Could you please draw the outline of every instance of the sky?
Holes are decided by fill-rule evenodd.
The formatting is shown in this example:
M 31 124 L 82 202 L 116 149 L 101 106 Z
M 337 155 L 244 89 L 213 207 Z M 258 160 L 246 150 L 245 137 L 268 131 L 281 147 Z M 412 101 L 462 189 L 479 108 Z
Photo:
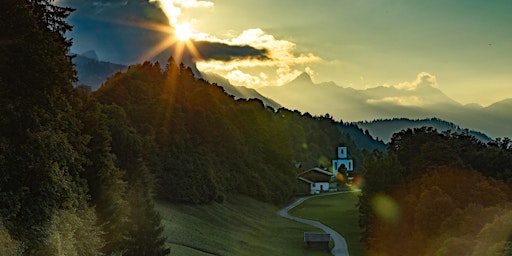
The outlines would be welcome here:
M 430 1 L 418 0 L 257 0 L 150 0 L 146 1 L 134 0 L 89 1 L 81 0 L 59 0 L 57 4 L 74 6 L 77 10 L 70 18 L 70 23 L 76 27 L 70 36 L 74 38 L 74 51 L 78 52 L 95 49 L 101 59 L 116 62 L 133 62 L 151 58 L 165 51 L 165 47 L 189 49 L 197 67 L 202 72 L 216 73 L 226 78 L 233 84 L 254 88 L 287 83 L 303 72 L 307 72 L 316 83 L 333 81 L 340 86 L 362 89 L 380 86 L 403 86 L 416 80 L 419 74 L 429 74 L 433 79 L 433 84 L 453 99 L 463 104 L 477 103 L 485 106 L 512 96 L 512 17 L 509 13 L 512 8 L 512 1 L 504 0 L 434 0 Z M 125 38 L 122 42 L 102 39 L 111 37 L 113 28 Z M 188 32 L 191 41 L 175 39 L 177 30 Z M 161 26 L 157 29 L 154 23 L 170 25 L 170 32 L 162 32 Z M 133 29 L 138 29 L 141 34 L 130 34 Z M 158 30 L 162 33 L 155 35 L 149 30 Z M 100 21 L 103 30 L 97 28 Z M 126 37 L 132 46 L 127 46 Z M 138 57 L 126 58 L 131 54 Z

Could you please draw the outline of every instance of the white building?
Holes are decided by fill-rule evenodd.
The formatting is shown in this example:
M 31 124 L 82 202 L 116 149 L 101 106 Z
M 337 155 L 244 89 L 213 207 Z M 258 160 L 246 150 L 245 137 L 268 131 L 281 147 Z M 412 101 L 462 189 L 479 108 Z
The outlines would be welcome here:
M 329 191 L 330 187 L 330 183 L 332 178 L 332 174 L 328 171 L 317 168 L 312 168 L 298 174 L 297 178 L 299 183 L 298 186 L 298 194 L 316 194 L 322 191 Z
M 352 174 L 354 170 L 353 160 L 349 158 L 348 157 L 347 147 L 338 147 L 338 159 L 336 159 L 332 160 L 333 176 L 335 178 L 339 171 L 340 172 L 344 173 L 346 170 L 348 177 L 348 181 L 352 180 L 353 176 Z

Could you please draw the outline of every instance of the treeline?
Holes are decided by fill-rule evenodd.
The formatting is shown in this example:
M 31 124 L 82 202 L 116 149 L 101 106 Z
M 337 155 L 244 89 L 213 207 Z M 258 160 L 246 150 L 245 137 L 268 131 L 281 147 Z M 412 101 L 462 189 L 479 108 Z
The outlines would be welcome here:
M 393 134 L 407 128 L 433 127 L 439 131 L 451 131 L 455 133 L 461 133 L 473 136 L 486 143 L 493 140 L 485 134 L 481 132 L 467 129 L 453 123 L 436 118 L 415 119 L 401 118 L 394 118 L 390 119 L 377 119 L 370 121 L 363 121 L 354 123 L 365 130 L 365 133 L 369 133 L 380 138 L 388 143 L 390 141 Z
M 510 139 L 497 139 L 486 144 L 469 135 L 446 132 L 439 132 L 431 128 L 407 129 L 393 135 L 386 154 L 376 150 L 364 160 L 364 187 L 359 203 L 360 225 L 364 231 L 363 239 L 367 244 L 371 255 L 512 255 L 511 237 L 512 223 L 512 143 Z
M 163 69 L 158 63 L 146 62 L 142 64 L 130 66 L 126 73 L 119 73 L 110 78 L 94 95 L 107 107 L 125 113 L 127 121 L 141 138 L 150 138 L 153 143 L 146 148 L 153 150 L 145 155 L 152 164 L 157 183 L 157 195 L 167 200 L 179 202 L 200 204 L 215 201 L 222 202 L 223 198 L 231 193 L 241 193 L 263 201 L 279 204 L 286 202 L 296 190 L 296 170 L 293 163 L 304 161 L 316 161 L 328 168 L 341 138 L 341 134 L 331 117 L 314 117 L 310 115 L 284 109 L 275 110 L 264 106 L 260 100 L 236 100 L 225 93 L 221 87 L 211 84 L 204 80 L 195 78 L 191 69 L 178 64 L 171 58 Z M 121 146 L 126 150 L 129 146 Z
M 89 92 L 71 87 L 76 75 L 68 52 L 72 43 L 63 36 L 71 28 L 64 20 L 72 10 L 52 5 L 49 0 L 6 0 L 0 10 L 0 140 L 0 255 L 165 255 L 170 252 L 164 245 L 163 230 L 158 213 L 154 210 L 151 187 L 153 178 L 144 159 L 145 140 L 129 132 L 129 127 L 121 123 L 111 123 L 116 110 L 101 105 Z M 113 148 L 119 134 L 117 129 L 127 130 L 122 139 L 125 143 L 130 143 L 130 162 L 122 166 L 118 161 L 126 159 Z

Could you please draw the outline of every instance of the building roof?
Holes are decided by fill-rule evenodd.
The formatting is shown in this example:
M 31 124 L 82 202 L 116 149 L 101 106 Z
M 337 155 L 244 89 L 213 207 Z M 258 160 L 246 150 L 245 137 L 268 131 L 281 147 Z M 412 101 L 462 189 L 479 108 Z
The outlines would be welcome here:
M 333 174 L 331 172 L 317 168 L 313 168 L 306 171 L 304 171 L 298 174 L 297 179 L 301 180 L 310 184 L 318 182 L 330 182 L 332 178 Z
M 331 172 L 321 169 L 317 167 L 313 168 L 312 168 L 308 170 L 302 172 L 298 174 L 299 177 L 309 172 L 314 171 L 318 173 L 328 175 L 328 176 L 332 176 L 333 174 Z
M 312 184 L 315 183 L 307 179 L 302 177 L 298 177 L 298 179 L 309 184 Z

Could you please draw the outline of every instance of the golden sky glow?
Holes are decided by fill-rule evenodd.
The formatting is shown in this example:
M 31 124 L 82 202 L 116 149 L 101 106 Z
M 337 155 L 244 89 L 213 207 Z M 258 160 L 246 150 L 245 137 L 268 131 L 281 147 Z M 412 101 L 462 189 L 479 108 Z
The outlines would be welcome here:
M 196 66 L 202 72 L 210 72 L 224 77 L 233 84 L 256 88 L 264 86 L 285 84 L 306 71 L 316 83 L 333 81 L 340 86 L 361 90 L 381 86 L 394 87 L 400 90 L 414 90 L 415 78 L 425 73 L 436 79 L 429 82 L 451 98 L 463 104 L 476 103 L 486 106 L 512 96 L 512 15 L 508 14 L 512 7 L 512 1 L 506 0 L 435 0 L 431 1 L 417 0 L 348 0 L 344 1 L 274 0 L 243 1 L 237 0 L 152 0 L 142 1 L 109 0 L 103 1 L 59 0 L 58 3 L 78 8 L 70 17 L 75 29 L 69 34 L 73 39 L 72 51 L 79 53 L 94 49 L 103 60 L 129 65 L 139 61 L 163 59 L 171 50 L 192 49 L 194 42 L 205 58 L 195 57 Z M 133 23 L 170 23 L 161 30 L 154 25 Z M 142 27 L 167 32 L 162 33 L 147 33 Z M 255 54 L 243 55 L 251 51 Z
M 198 32 L 194 34 L 197 40 L 215 41 L 236 45 L 248 44 L 256 48 L 267 48 L 270 52 L 271 60 L 233 60 L 228 62 L 216 61 L 200 61 L 196 64 L 201 71 L 220 74 L 236 85 L 256 87 L 286 83 L 302 72 L 309 72 L 315 82 L 335 81 L 340 86 L 362 89 L 378 86 L 394 86 L 406 90 L 405 85 L 414 83 L 414 78 L 419 74 L 428 73 L 437 78 L 436 85 L 449 96 L 462 103 L 476 103 L 487 105 L 505 98 L 512 98 L 512 34 L 509 29 L 512 24 L 512 20 L 505 10 L 512 5 L 509 1 L 494 1 L 472 0 L 462 2 L 453 0 L 443 1 L 334 1 L 240 1 L 232 0 L 216 1 L 159 0 L 172 25 L 187 22 Z

